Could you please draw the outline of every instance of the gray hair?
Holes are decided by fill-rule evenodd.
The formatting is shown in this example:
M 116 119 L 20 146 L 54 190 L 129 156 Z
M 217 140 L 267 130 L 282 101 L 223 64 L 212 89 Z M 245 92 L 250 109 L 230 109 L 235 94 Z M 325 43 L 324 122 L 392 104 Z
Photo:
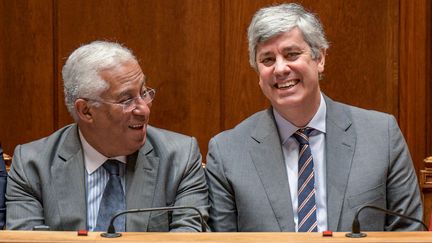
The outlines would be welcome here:
M 75 50 L 68 58 L 62 70 L 62 74 L 64 82 L 65 103 L 69 112 L 76 122 L 78 120 L 74 104 L 78 98 L 82 98 L 97 99 L 103 91 L 107 90 L 109 87 L 105 80 L 102 79 L 99 74 L 100 71 L 113 68 L 128 61 L 136 59 L 131 50 L 117 43 L 102 41 L 95 41 L 82 46 Z
M 312 51 L 312 58 L 315 59 L 319 57 L 321 49 L 326 49 L 329 47 L 329 43 L 327 42 L 323 28 L 318 18 L 312 13 L 305 10 L 301 5 L 293 3 L 288 4 L 284 4 L 262 8 L 256 12 L 248 28 L 249 60 L 251 66 L 257 71 L 256 54 L 256 48 L 259 43 L 262 43 L 276 36 L 289 31 L 296 27 L 302 32 L 305 41 L 310 47 Z

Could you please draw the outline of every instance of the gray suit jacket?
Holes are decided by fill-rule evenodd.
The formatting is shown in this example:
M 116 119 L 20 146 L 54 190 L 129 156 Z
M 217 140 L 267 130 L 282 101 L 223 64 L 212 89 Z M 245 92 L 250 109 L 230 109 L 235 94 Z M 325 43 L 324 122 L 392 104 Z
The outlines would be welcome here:
M 79 138 L 77 126 L 73 124 L 65 127 L 45 138 L 26 144 L 17 146 L 14 153 L 12 166 L 9 175 L 6 197 L 7 201 L 7 229 L 30 229 L 37 225 L 48 225 L 53 230 L 75 230 L 87 228 L 87 213 L 85 177 L 85 167 L 83 161 L 83 152 Z M 127 157 L 126 174 L 126 205 L 127 209 L 186 205 L 198 207 L 206 219 L 208 215 L 208 195 L 204 172 L 201 165 L 201 157 L 197 143 L 194 138 L 148 126 L 146 143 L 138 152 Z M 201 231 L 198 214 L 190 209 L 185 211 L 176 211 L 171 214 L 166 212 L 159 212 L 132 214 L 126 215 L 126 231 Z
M 386 208 L 422 220 L 422 206 L 416 176 L 407 146 L 393 116 L 373 111 L 368 111 L 335 102 L 325 96 L 327 107 L 325 144 L 326 150 L 326 168 L 328 229 L 334 231 L 350 231 L 354 214 L 360 206 L 368 204 Z M 207 157 L 206 172 L 211 207 L 209 225 L 215 231 L 295 231 L 292 206 L 285 164 L 277 127 L 271 107 L 270 109 L 256 113 L 231 130 L 225 131 L 211 139 Z M 420 230 L 421 225 L 366 209 L 360 213 L 361 229 L 374 231 L 395 230 Z

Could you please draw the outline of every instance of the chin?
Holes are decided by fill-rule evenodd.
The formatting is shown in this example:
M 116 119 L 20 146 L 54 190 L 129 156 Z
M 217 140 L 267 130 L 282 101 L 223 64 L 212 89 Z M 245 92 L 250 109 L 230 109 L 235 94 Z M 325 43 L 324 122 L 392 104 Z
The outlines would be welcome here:
M 293 108 L 303 104 L 304 100 L 302 97 L 296 97 L 290 96 L 292 97 L 286 97 L 275 100 L 275 101 L 273 104 L 274 106 L 284 108 Z
M 146 141 L 146 136 L 142 137 L 144 138 L 138 140 L 133 146 L 137 148 L 136 150 L 139 150 L 143 145 L 144 147 L 144 145 Z

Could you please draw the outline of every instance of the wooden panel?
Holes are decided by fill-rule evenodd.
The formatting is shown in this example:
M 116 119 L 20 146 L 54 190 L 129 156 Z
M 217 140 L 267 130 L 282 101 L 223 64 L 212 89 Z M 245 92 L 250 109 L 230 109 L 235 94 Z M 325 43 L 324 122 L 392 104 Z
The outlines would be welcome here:
M 256 10 L 271 3 L 273 1 L 259 1 L 237 0 L 235 1 L 224 1 L 222 23 L 222 32 L 223 44 L 221 49 L 223 63 L 222 84 L 222 95 L 223 99 L 221 119 L 221 129 L 223 130 L 232 128 L 242 120 L 256 112 L 269 106 L 269 103 L 262 93 L 259 87 L 257 73 L 250 67 L 248 59 L 247 29 L 252 17 Z
M 400 99 L 400 112 L 399 123 L 409 146 L 417 171 L 423 167 L 423 160 L 427 155 L 426 145 L 432 135 L 430 132 L 427 137 L 427 125 L 430 129 L 430 120 L 426 121 L 426 111 L 430 111 L 431 103 L 426 104 L 431 94 L 426 87 L 430 87 L 431 78 L 427 71 L 428 62 L 430 66 L 430 52 L 431 44 L 426 42 L 427 33 L 430 33 L 430 4 L 428 0 L 421 0 L 415 1 L 405 0 L 401 0 L 400 10 L 401 12 L 401 23 L 400 42 L 400 87 L 399 91 Z
M 414 39 L 420 44 L 421 49 L 425 54 L 425 85 L 426 94 L 425 101 L 426 115 L 425 119 L 426 139 L 426 156 L 432 156 L 432 1 L 422 1 L 419 3 L 424 5 L 423 6 L 425 16 L 420 18 L 425 26 L 424 41 L 422 36 L 418 36 L 418 39 Z M 414 14 L 417 15 L 417 13 Z
M 157 89 L 156 98 L 153 104 L 150 124 L 160 127 L 192 135 L 198 138 L 201 148 L 205 154 L 208 140 L 212 134 L 216 134 L 219 130 L 220 103 L 219 96 L 219 41 L 219 2 L 215 0 L 211 1 L 161 1 L 157 0 L 149 1 L 126 1 L 116 0 L 108 1 L 67 0 L 58 2 L 58 64 L 60 69 L 69 53 L 81 44 L 97 39 L 106 39 L 120 42 L 131 48 L 139 59 L 144 72 L 149 78 L 148 85 Z M 63 94 L 60 88 L 59 96 L 60 118 L 58 126 L 62 126 L 72 121 L 63 103 Z
M 363 1 L 328 0 L 314 1 L 300 1 L 308 9 L 318 14 L 324 26 L 331 45 L 326 58 L 325 78 L 321 83 L 322 90 L 333 99 L 350 104 L 365 108 L 378 110 L 398 115 L 397 79 L 398 65 L 398 1 L 377 1 L 373 0 Z M 257 74 L 249 67 L 248 60 L 246 30 L 253 15 L 257 9 L 269 5 L 273 1 L 225 1 L 223 22 L 224 44 L 223 58 L 224 62 L 223 89 L 225 100 L 223 110 L 224 128 L 230 128 L 253 113 L 268 106 L 266 100 L 259 89 Z
M 18 1 L 0 0 L 0 14 L 1 18 L 0 25 L 1 36 L 0 55 L 0 137 L 5 153 L 12 154 L 15 146 L 49 134 L 53 128 L 53 92 L 52 31 L 52 9 L 51 0 L 38 0 Z
M 432 1 L 401 1 L 401 34 L 406 37 L 401 39 L 401 58 L 400 65 L 405 68 L 401 70 L 401 88 L 400 92 L 401 98 L 401 126 L 404 132 L 416 165 L 417 169 L 421 169 L 419 175 L 420 186 L 422 190 L 424 207 L 424 221 L 431 226 L 432 206 L 432 157 L 425 159 L 428 163 L 423 163 L 421 155 L 432 156 L 432 73 L 431 67 L 432 61 L 432 46 L 431 42 L 432 28 Z
M 387 1 L 342 1 L 334 1 L 330 4 L 321 0 L 319 5 L 310 6 L 320 16 L 330 42 L 330 48 L 327 52 L 325 77 L 321 84 L 322 88 L 326 94 L 336 100 L 356 106 L 391 113 L 398 118 L 398 14 L 399 8 L 398 1 L 391 0 Z

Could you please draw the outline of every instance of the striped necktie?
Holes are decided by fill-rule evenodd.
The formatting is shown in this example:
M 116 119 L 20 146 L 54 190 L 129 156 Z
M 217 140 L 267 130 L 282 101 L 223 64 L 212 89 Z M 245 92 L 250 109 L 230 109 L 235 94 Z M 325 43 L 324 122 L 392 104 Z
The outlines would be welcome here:
M 106 185 L 100 204 L 98 214 L 97 223 L 94 231 L 106 231 L 111 218 L 116 213 L 120 211 L 125 210 L 125 196 L 121 182 L 121 179 L 119 175 L 119 162 L 116 160 L 110 160 L 112 159 L 106 161 L 103 165 L 104 169 L 109 173 L 109 179 Z M 117 217 L 114 224 L 116 231 L 125 232 L 125 219 L 124 215 Z
M 314 179 L 314 165 L 311 150 L 309 144 L 309 134 L 315 129 L 309 128 L 304 128 L 296 131 L 293 135 L 299 143 L 299 151 L 298 174 L 298 205 L 297 209 L 298 217 L 298 232 L 317 232 L 317 224 L 316 209 Z

